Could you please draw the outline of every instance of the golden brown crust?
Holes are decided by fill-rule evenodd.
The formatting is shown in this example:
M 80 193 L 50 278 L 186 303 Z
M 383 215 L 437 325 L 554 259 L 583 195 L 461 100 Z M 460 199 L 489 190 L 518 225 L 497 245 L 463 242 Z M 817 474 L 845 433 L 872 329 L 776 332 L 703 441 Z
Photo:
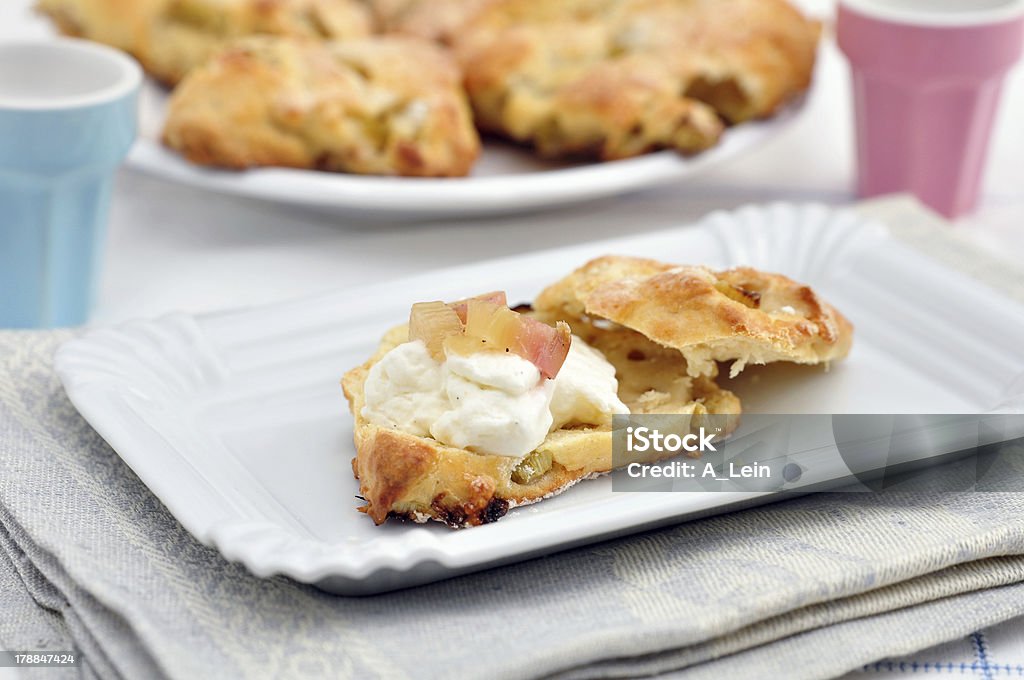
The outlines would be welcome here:
M 597 317 L 632 329 L 662 346 L 680 351 L 687 359 L 691 375 L 713 373 L 715 361 L 735 361 L 733 372 L 738 372 L 745 364 L 787 361 L 805 364 L 825 363 L 846 357 L 852 344 L 853 326 L 843 315 L 819 298 L 812 289 L 783 276 L 743 267 L 717 273 L 705 267 L 671 265 L 648 259 L 612 256 L 595 259 L 542 292 L 535 305 L 540 318 L 575 319 Z
M 365 381 L 371 367 L 391 349 L 407 340 L 407 329 L 401 326 L 387 333 L 373 358 L 346 374 L 341 383 L 355 420 L 354 437 L 357 453 L 353 466 L 366 505 L 361 509 L 379 525 L 389 517 L 403 517 L 419 521 L 440 520 L 454 527 L 473 526 L 497 520 L 511 507 L 532 503 L 562 491 L 581 480 L 612 470 L 612 433 L 610 427 L 567 427 L 551 433 L 538 449 L 552 453 L 552 470 L 530 484 L 518 484 L 511 479 L 518 459 L 475 453 L 443 445 L 432 439 L 378 427 L 362 417 Z M 619 393 L 635 413 L 732 414 L 729 431 L 739 424 L 740 402 L 732 393 L 720 389 L 709 377 L 693 378 L 686 375 L 685 362 L 677 352 L 651 353 L 640 362 L 627 358 L 633 346 L 646 351 L 650 345 L 638 336 L 621 334 L 605 340 L 608 357 L 625 383 L 641 363 L 648 367 L 631 387 Z M 653 374 L 662 382 L 645 390 L 638 387 Z
M 448 44 L 457 36 L 464 24 L 478 14 L 489 4 L 493 4 L 497 0 L 369 0 L 379 30 L 385 33 L 396 33 L 414 36 Z
M 61 33 L 100 42 L 130 53 L 146 66 L 145 45 L 151 41 L 153 29 L 170 4 L 170 0 L 38 0 L 36 9 L 51 19 Z
M 734 123 L 769 115 L 809 85 L 815 57 L 818 29 L 782 0 L 504 0 L 488 5 L 463 27 L 454 43 L 466 72 L 466 84 L 480 128 L 534 145 L 543 155 L 623 158 L 665 148 L 693 154 L 716 144 L 723 130 L 719 115 Z
M 172 95 L 163 140 L 195 163 L 241 169 L 256 166 L 281 166 L 369 174 L 436 177 L 467 175 L 481 147 L 465 98 L 459 86 L 460 73 L 450 58 L 437 47 L 418 39 L 393 37 L 334 42 L 258 37 L 241 40 L 189 75 Z
M 51 17 L 62 32 L 108 44 L 133 54 L 156 79 L 169 85 L 175 85 L 192 69 L 203 63 L 233 39 L 253 35 L 271 35 L 326 39 L 348 39 L 368 36 L 373 28 L 370 12 L 360 0 L 39 0 L 38 9 Z

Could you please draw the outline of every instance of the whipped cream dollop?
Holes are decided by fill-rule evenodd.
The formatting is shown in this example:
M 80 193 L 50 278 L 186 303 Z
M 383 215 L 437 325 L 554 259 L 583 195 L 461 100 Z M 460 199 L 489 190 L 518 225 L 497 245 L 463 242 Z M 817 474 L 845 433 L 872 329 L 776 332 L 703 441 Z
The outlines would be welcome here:
M 618 398 L 614 367 L 597 351 L 574 336 L 566 360 L 555 379 L 542 381 L 539 370 L 530 362 L 512 353 L 483 352 L 467 356 L 450 354 L 443 363 L 432 358 L 422 340 L 411 341 L 394 348 L 372 367 L 365 384 L 365 403 L 361 414 L 372 423 L 419 436 L 429 436 L 445 444 L 481 453 L 519 458 L 536 449 L 550 432 L 569 423 L 600 425 L 609 423 L 614 413 L 628 413 L 628 409 Z

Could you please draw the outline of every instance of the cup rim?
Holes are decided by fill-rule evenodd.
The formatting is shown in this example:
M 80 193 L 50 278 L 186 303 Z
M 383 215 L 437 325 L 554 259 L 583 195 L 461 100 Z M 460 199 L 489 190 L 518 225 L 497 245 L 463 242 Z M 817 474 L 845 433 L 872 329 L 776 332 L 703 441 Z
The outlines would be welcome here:
M 66 37 L 57 37 L 46 39 L 0 40 L 0 52 L 25 48 L 55 50 L 68 53 L 73 56 L 86 56 L 105 61 L 118 69 L 118 76 L 112 84 L 86 93 L 61 97 L 34 98 L 30 97 L 8 97 L 0 93 L 0 110 L 50 111 L 83 108 L 117 101 L 140 87 L 143 79 L 142 69 L 135 60 L 117 49 L 82 39 Z
M 1011 0 L 1006 5 L 994 8 L 960 11 L 952 11 L 930 10 L 921 12 L 910 9 L 887 6 L 878 0 L 839 0 L 840 6 L 869 18 L 894 23 L 926 27 L 940 27 L 951 28 L 992 25 L 1015 20 L 1024 17 L 1024 0 Z

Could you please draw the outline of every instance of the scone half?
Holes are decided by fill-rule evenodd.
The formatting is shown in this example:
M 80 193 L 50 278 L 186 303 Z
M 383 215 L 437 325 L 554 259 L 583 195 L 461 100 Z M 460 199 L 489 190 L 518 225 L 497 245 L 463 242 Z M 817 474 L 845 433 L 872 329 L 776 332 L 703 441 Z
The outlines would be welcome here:
M 389 351 L 408 340 L 408 329 L 403 326 L 388 332 L 373 358 L 344 375 L 342 386 L 354 417 L 354 437 L 357 454 L 352 463 L 365 504 L 361 509 L 379 525 L 392 516 L 418 521 L 438 520 L 457 528 L 494 522 L 513 507 L 533 503 L 556 494 L 585 479 L 606 473 L 612 470 L 612 426 L 569 425 L 550 433 L 534 453 L 545 459 L 550 455 L 550 466 L 540 477 L 521 484 L 513 479 L 523 460 L 504 456 L 483 454 L 444 445 L 433 439 L 375 425 L 363 416 L 366 380 L 372 367 Z M 735 394 L 719 388 L 710 377 L 687 377 L 685 362 L 678 352 L 664 352 L 637 334 L 608 338 L 606 358 L 615 366 L 621 385 L 620 396 L 634 413 L 660 413 L 729 415 L 727 430 L 731 432 L 738 424 L 741 405 Z
M 586 325 L 611 323 L 639 333 L 659 345 L 679 351 L 686 358 L 691 375 L 716 374 L 716 361 L 731 361 L 733 376 L 747 365 L 783 361 L 804 364 L 825 364 L 845 358 L 852 347 L 853 324 L 808 286 L 780 274 L 763 272 L 746 266 L 718 272 L 703 266 L 679 266 L 644 258 L 609 256 L 593 260 L 543 291 L 535 303 L 537 316 L 545 320 L 567 320 L 576 330 Z

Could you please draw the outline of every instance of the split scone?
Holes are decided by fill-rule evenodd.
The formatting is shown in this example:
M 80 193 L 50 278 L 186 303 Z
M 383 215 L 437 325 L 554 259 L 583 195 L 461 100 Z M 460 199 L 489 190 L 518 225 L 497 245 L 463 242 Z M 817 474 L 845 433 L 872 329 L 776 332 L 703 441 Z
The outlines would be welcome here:
M 263 34 L 321 39 L 343 39 L 365 37 L 372 32 L 372 17 L 367 7 L 359 0 L 39 0 L 38 9 L 52 18 L 62 32 L 108 44 L 131 53 L 154 78 L 168 85 L 175 85 L 192 69 L 203 63 L 232 40 L 246 36 Z
M 825 364 L 846 357 L 852 345 L 853 325 L 809 287 L 782 276 L 744 267 L 717 272 L 702 266 L 678 266 L 642 258 L 610 256 L 593 260 L 542 292 L 535 304 L 537 317 L 545 320 L 566 320 L 574 327 L 612 324 L 637 331 L 658 345 L 678 351 L 686 360 L 690 376 L 714 375 L 717 371 L 716 361 L 732 361 L 733 377 L 747 365 L 784 361 L 805 364 Z
M 453 44 L 465 71 L 465 83 L 481 129 L 535 146 L 543 155 L 620 159 L 664 148 L 693 154 L 716 144 L 723 130 L 722 119 L 732 124 L 770 115 L 809 86 L 816 53 L 819 28 L 783 0 L 502 0 L 488 5 L 463 26 Z
M 466 22 L 475 16 L 487 6 L 499 0 L 369 0 L 379 30 L 385 33 L 397 33 L 416 36 L 449 45 Z
M 352 466 L 366 504 L 361 509 L 378 524 L 393 516 L 422 522 L 432 518 L 458 528 L 496 521 L 512 507 L 532 503 L 558 493 L 584 479 L 612 470 L 612 415 L 618 413 L 669 413 L 687 416 L 690 429 L 698 429 L 703 415 L 723 415 L 727 433 L 737 426 L 741 407 L 735 395 L 716 386 L 713 374 L 690 377 L 682 353 L 659 346 L 634 331 L 589 329 L 587 343 L 562 322 L 549 325 L 509 309 L 501 293 L 457 303 L 425 303 L 414 305 L 409 324 L 388 332 L 374 356 L 346 374 L 341 382 L 355 420 L 354 436 L 357 453 Z
M 747 364 L 780 361 L 826 365 L 849 354 L 853 325 L 806 286 L 785 277 L 748 268 L 716 272 L 704 267 L 671 265 L 647 259 L 611 256 L 592 261 L 542 292 L 526 315 L 507 309 L 504 294 L 493 294 L 451 304 L 437 302 L 414 305 L 409 325 L 389 331 L 373 358 L 346 374 L 341 382 L 355 420 L 356 457 L 352 464 L 366 504 L 362 509 L 378 524 L 393 516 L 425 521 L 432 518 L 460 528 L 495 521 L 511 507 L 541 500 L 585 479 L 612 470 L 612 414 L 681 414 L 695 430 L 709 416 L 725 416 L 725 435 L 739 425 L 740 399 L 716 385 L 717 361 L 732 361 L 734 374 Z
M 479 153 L 480 143 L 460 82 L 458 67 L 440 47 L 415 38 L 389 37 L 333 42 L 283 38 L 255 37 L 240 40 L 188 75 L 171 96 L 163 137 L 164 143 L 195 163 L 240 169 L 257 166 L 279 166 L 365 174 L 437 177 L 466 176 Z

